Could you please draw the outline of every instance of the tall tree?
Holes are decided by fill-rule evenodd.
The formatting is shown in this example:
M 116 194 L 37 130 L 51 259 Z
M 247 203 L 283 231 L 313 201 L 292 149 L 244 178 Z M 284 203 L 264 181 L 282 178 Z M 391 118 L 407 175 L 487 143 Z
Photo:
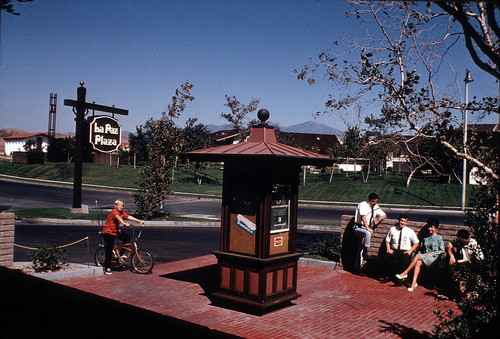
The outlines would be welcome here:
M 248 131 L 251 125 L 256 123 L 258 119 L 250 119 L 250 121 L 245 120 L 248 114 L 253 112 L 257 109 L 260 99 L 256 99 L 252 97 L 251 101 L 246 105 L 242 104 L 235 96 L 231 96 L 225 95 L 226 103 L 223 105 L 230 109 L 229 113 L 221 113 L 221 117 L 225 119 L 232 124 L 234 129 L 239 133 L 241 138 Z
M 456 115 L 465 107 L 453 94 L 459 91 L 457 79 L 446 84 L 438 83 L 439 78 L 438 73 L 453 76 L 455 72 L 446 58 L 447 54 L 460 37 L 453 35 L 453 21 L 440 14 L 436 14 L 425 10 L 425 4 L 409 2 L 387 2 L 351 1 L 355 6 L 353 11 L 346 14 L 363 21 L 370 21 L 372 28 L 365 39 L 357 39 L 350 42 L 345 36 L 340 42 L 336 41 L 332 48 L 320 54 L 317 59 L 312 60 L 312 66 L 306 65 L 298 74 L 298 79 L 307 79 L 310 84 L 315 84 L 315 72 L 325 73 L 329 81 L 343 94 L 330 97 L 326 102 L 327 111 L 348 111 L 360 105 L 380 107 L 380 113 L 367 117 L 366 122 L 374 128 L 383 127 L 388 138 L 403 135 L 414 136 L 435 140 L 448 149 L 453 156 L 466 159 L 484 171 L 490 177 L 498 181 L 500 172 L 479 153 L 473 154 L 452 144 L 449 131 L 460 127 L 462 120 Z M 498 114 L 498 97 L 485 97 L 471 102 L 467 108 L 472 111 L 479 111 Z M 443 88 L 455 82 L 455 92 L 444 92 Z M 406 143 L 405 147 L 411 147 L 406 138 L 397 141 Z M 350 60 L 347 56 L 358 56 Z
M 178 118 L 185 109 L 187 102 L 193 101 L 194 97 L 191 94 L 192 84 L 186 82 L 180 86 L 172 97 L 172 101 L 160 119 L 151 122 L 147 125 L 150 130 L 148 130 L 147 149 L 148 159 L 147 163 L 139 173 L 138 181 L 139 189 L 133 194 L 135 203 L 141 213 L 147 217 L 152 216 L 155 209 L 159 207 L 168 196 L 170 192 L 169 187 L 173 180 L 173 172 L 177 158 L 182 146 L 182 131 L 174 124 L 174 119 Z
M 211 142 L 210 133 L 208 129 L 204 124 L 198 123 L 196 118 L 189 118 L 186 122 L 186 126 L 182 129 L 182 133 L 183 137 L 182 140 L 181 152 L 188 152 L 194 150 L 200 149 L 207 148 L 211 146 Z
M 489 191 L 472 198 L 472 205 L 476 209 L 468 214 L 467 224 L 472 230 L 485 254 L 485 260 L 472 265 L 473 269 L 468 271 L 463 265 L 457 267 L 457 274 L 465 283 L 466 289 L 459 306 L 461 315 L 449 313 L 440 316 L 441 323 L 434 332 L 442 337 L 453 338 L 459 337 L 468 338 L 498 336 L 498 223 L 489 222 L 487 216 L 490 211 L 499 212 L 498 204 L 492 209 L 492 198 L 497 195 L 500 172 L 497 147 L 488 140 L 484 144 L 488 147 L 469 147 L 465 150 L 456 145 L 452 131 L 462 126 L 456 113 L 466 109 L 454 94 L 459 93 L 457 77 L 449 83 L 440 82 L 445 78 L 456 74 L 446 58 L 454 45 L 460 42 L 461 34 L 456 34 L 454 18 L 463 27 L 466 46 L 475 63 L 498 80 L 499 32 L 494 15 L 499 5 L 479 4 L 479 10 L 484 9 L 482 20 L 489 28 L 477 26 L 476 32 L 490 32 L 479 37 L 469 28 L 475 18 L 469 10 L 473 5 L 451 2 L 439 2 L 438 6 L 452 14 L 435 13 L 428 8 L 433 3 L 411 2 L 390 2 L 350 1 L 355 7 L 348 15 L 372 24 L 366 40 L 358 39 L 350 41 L 345 37 L 332 48 L 322 53 L 312 62 L 312 66 L 306 65 L 298 74 L 298 78 L 307 80 L 311 84 L 315 83 L 315 72 L 326 73 L 327 78 L 340 90 L 347 89 L 340 98 L 332 96 L 325 102 L 328 110 L 348 110 L 357 105 L 380 106 L 380 113 L 370 116 L 366 121 L 371 127 L 382 126 L 389 136 L 415 153 L 425 140 L 427 150 L 423 160 L 427 164 L 437 159 L 433 148 L 439 146 L 452 157 L 466 159 L 484 172 L 492 184 Z M 498 96 L 472 100 L 467 109 L 472 111 L 499 114 Z M 454 82 L 455 88 L 454 92 L 444 91 Z M 358 55 L 354 60 L 345 58 L 345 55 Z M 472 48 L 472 40 L 478 46 L 478 50 Z M 480 52 L 485 57 L 479 61 Z
M 72 158 L 74 155 L 76 145 L 75 141 L 75 137 L 66 137 L 64 138 L 55 138 L 51 139 L 50 144 L 48 148 L 48 152 L 47 157 L 49 162 L 66 162 L 70 163 Z
M 137 164 L 142 165 L 146 164 L 149 158 L 148 145 L 152 143 L 152 135 L 156 121 L 150 117 L 143 125 L 136 126 L 136 133 L 129 133 L 130 152 L 135 155 Z
M 347 159 L 352 158 L 356 159 L 360 157 L 365 146 L 366 140 L 362 134 L 358 126 L 348 126 L 344 136 L 343 144 L 341 145 L 339 154 Z
M 479 1 L 475 2 L 441 1 L 435 1 L 436 5 L 438 6 L 451 16 L 460 24 L 462 28 L 466 46 L 473 60 L 478 67 L 500 80 L 500 48 L 499 44 L 500 34 L 500 29 L 496 18 L 499 14 L 499 5 L 498 1 Z
M 194 150 L 206 148 L 210 147 L 212 143 L 210 137 L 210 133 L 205 125 L 198 123 L 196 118 L 191 118 L 186 121 L 186 125 L 182 130 L 182 138 L 183 140 L 181 148 L 182 152 L 188 152 Z M 203 180 L 206 176 L 206 171 L 210 165 L 207 163 L 195 163 L 195 173 L 197 176 L 197 181 L 198 185 L 201 185 Z

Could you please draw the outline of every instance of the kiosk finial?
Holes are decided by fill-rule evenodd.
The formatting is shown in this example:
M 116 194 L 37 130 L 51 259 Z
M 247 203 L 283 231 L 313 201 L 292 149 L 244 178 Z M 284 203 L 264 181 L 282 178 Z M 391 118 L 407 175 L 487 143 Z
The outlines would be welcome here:
M 266 109 L 260 109 L 257 114 L 258 119 L 262 122 L 260 123 L 265 123 L 269 118 L 270 114 L 268 110 Z

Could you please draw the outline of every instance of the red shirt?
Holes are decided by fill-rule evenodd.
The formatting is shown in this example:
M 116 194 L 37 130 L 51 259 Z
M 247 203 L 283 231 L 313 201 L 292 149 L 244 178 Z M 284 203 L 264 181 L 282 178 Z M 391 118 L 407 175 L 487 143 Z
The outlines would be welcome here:
M 116 236 L 120 231 L 119 228 L 120 222 L 117 218 L 118 214 L 123 220 L 128 218 L 129 216 L 123 209 L 120 213 L 117 208 L 114 208 L 109 214 L 106 222 L 102 232 L 104 234 L 111 234 Z

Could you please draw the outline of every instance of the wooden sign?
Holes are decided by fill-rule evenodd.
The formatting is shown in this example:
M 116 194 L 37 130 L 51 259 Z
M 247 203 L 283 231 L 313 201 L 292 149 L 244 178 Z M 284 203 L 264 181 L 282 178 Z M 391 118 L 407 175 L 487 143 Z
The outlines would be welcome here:
M 112 152 L 117 150 L 121 144 L 121 127 L 117 119 L 107 116 L 95 116 L 90 119 L 89 130 L 90 130 L 89 137 L 89 141 L 92 145 L 94 150 L 95 150 L 107 153 Z

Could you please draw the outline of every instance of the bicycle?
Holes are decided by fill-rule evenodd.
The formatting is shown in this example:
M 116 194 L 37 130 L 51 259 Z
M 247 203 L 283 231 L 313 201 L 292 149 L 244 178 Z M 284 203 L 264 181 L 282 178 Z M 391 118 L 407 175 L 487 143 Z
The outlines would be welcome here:
M 148 250 L 140 249 L 137 244 L 137 241 L 141 236 L 143 228 L 142 226 L 136 238 L 135 235 L 135 228 L 132 224 L 132 242 L 114 246 L 112 253 L 111 267 L 116 269 L 123 267 L 126 262 L 130 259 L 133 270 L 137 273 L 144 274 L 150 273 L 154 266 L 154 259 L 152 255 Z M 95 254 L 94 258 L 96 266 L 103 267 L 105 260 L 105 245 L 101 244 Z M 123 251 L 123 255 L 119 253 Z

